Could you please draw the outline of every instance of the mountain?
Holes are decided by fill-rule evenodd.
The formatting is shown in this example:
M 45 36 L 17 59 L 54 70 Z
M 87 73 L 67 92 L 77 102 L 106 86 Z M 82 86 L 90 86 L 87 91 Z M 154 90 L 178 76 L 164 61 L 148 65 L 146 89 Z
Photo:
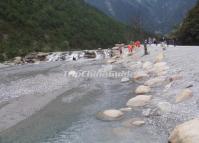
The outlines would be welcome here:
M 129 24 L 136 23 L 137 23 L 149 31 L 155 33 L 167 33 L 171 31 L 171 30 L 174 26 L 179 24 L 183 19 L 188 11 L 189 10 L 194 6 L 197 0 L 84 0 L 88 3 L 96 7 L 108 15 L 113 17 L 118 20 Z
M 12 58 L 16 56 L 23 56 L 31 52 L 43 51 L 43 52 L 68 50 L 81 49 L 106 48 L 112 45 L 117 42 L 124 42 L 126 37 L 125 35 L 127 28 L 127 26 L 118 22 L 107 16 L 95 8 L 92 7 L 86 3 L 82 0 L 16 0 L 1 0 L 0 3 L 0 60 L 4 60 Z
M 197 4 L 192 10 L 191 9 L 187 16 L 184 20 L 183 23 L 182 23 L 177 31 L 176 36 L 179 42 L 181 42 L 181 44 L 188 45 L 199 45 L 199 0 Z

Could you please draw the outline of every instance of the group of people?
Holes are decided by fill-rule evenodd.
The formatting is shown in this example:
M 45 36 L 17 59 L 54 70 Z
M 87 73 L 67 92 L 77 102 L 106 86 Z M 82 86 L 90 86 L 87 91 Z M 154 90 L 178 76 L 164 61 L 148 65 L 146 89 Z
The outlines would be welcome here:
M 141 42 L 139 41 L 134 41 L 136 42 L 132 42 L 128 45 L 128 49 L 129 53 L 132 53 L 134 48 L 140 48 L 141 46 Z

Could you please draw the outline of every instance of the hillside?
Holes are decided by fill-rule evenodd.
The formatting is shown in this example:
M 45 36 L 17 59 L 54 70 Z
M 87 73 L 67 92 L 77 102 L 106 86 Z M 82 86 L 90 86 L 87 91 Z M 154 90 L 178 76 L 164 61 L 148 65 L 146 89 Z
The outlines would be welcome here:
M 52 51 L 57 51 L 70 50 L 81 49 L 106 48 L 117 42 L 124 42 L 125 40 L 126 26 L 115 21 L 110 18 L 87 4 L 82 0 L 33 0 L 35 1 L 27 0 L 1 0 L 0 3 L 0 60 L 6 60 L 12 58 L 16 56 L 23 56 L 30 52 L 41 51 L 47 52 Z
M 177 38 L 181 44 L 192 45 L 199 45 L 199 0 L 197 4 L 190 12 L 189 12 L 187 16 L 178 30 L 176 34 Z
M 141 26 L 145 28 L 147 30 L 154 33 L 162 33 L 164 34 L 170 32 L 174 26 L 179 24 L 184 18 L 187 13 L 195 4 L 197 0 L 85 0 L 85 1 L 101 10 L 102 11 L 112 17 L 120 21 L 130 24 L 139 22 Z

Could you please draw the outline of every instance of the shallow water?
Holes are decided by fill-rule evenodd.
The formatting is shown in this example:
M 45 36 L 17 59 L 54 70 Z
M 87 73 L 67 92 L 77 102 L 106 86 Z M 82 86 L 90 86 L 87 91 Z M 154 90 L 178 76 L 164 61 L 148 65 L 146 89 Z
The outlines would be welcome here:
M 129 98 L 133 97 L 133 90 L 136 84 L 130 83 L 120 83 L 120 79 L 103 78 L 79 80 L 73 82 L 78 82 L 77 87 L 72 88 L 52 102 L 39 112 L 31 117 L 22 122 L 14 127 L 1 134 L 0 139 L 0 143 L 116 143 L 166 143 L 166 139 L 168 135 L 158 129 L 159 128 L 149 124 L 142 127 L 136 128 L 125 128 L 122 126 L 122 122 L 129 118 L 132 118 L 141 116 L 141 112 L 136 110 L 132 112 L 125 114 L 124 119 L 120 121 L 110 122 L 105 122 L 97 120 L 95 116 L 97 112 L 102 110 L 114 108 L 118 109 L 124 107 Z M 100 64 L 95 64 L 93 68 L 97 69 L 103 65 Z M 121 66 L 113 70 L 121 70 Z M 88 65 L 92 67 L 92 62 Z

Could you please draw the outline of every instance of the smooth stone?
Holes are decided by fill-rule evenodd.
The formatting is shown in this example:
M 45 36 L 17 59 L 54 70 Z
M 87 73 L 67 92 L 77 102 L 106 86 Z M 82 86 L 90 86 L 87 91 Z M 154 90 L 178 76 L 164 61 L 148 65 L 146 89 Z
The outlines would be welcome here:
M 198 119 L 194 119 L 190 121 L 189 121 L 177 126 L 172 132 L 169 138 L 169 143 L 198 143 L 199 141 L 199 119 L 197 118 Z
M 137 87 L 135 91 L 136 94 L 146 94 L 150 92 L 151 92 L 151 88 L 148 86 L 140 85 L 142 86 Z
M 141 126 L 145 124 L 145 121 L 139 118 L 131 118 L 133 119 L 129 119 L 123 122 L 122 124 L 124 127 L 131 128 Z
M 141 95 L 137 96 L 129 100 L 126 105 L 129 107 L 141 107 L 147 105 L 152 98 L 152 96 L 150 95 Z
M 119 110 L 113 109 L 109 109 L 111 110 L 107 110 L 100 112 L 98 112 L 96 116 L 97 116 L 98 119 L 105 121 L 113 121 L 122 119 L 123 115 L 123 112 Z
M 182 90 L 180 94 L 176 96 L 176 103 L 180 103 L 191 98 L 192 98 L 193 94 L 191 90 L 187 88 L 187 89 Z

